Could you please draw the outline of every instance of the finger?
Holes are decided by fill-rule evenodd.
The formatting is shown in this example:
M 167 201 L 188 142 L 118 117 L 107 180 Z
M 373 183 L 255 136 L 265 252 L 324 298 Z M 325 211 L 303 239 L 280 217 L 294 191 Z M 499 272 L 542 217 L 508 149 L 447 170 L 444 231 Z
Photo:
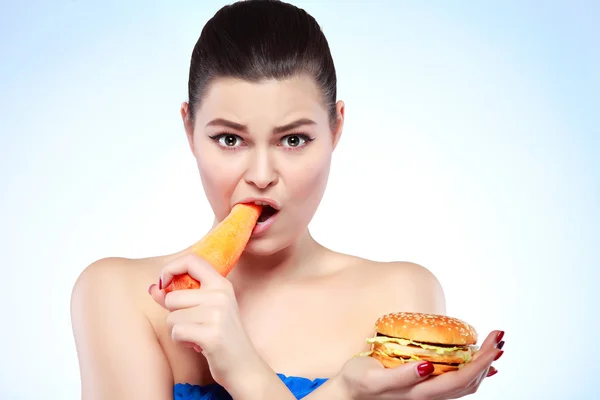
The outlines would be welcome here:
M 193 278 L 202 283 L 202 287 L 207 287 L 214 286 L 218 284 L 222 284 L 225 278 L 219 274 L 213 266 L 204 259 L 194 254 L 188 254 L 174 260 L 165 266 L 161 274 L 162 286 L 163 288 L 169 285 L 174 276 L 187 273 Z
M 202 303 L 204 290 L 203 292 L 198 289 L 190 289 L 188 290 L 174 291 L 166 294 L 164 299 L 165 301 L 165 308 L 170 311 L 188 308 L 196 306 Z
M 200 311 L 196 306 L 191 308 L 186 308 L 173 311 L 168 314 L 166 322 L 171 327 L 177 324 L 196 324 L 200 325 L 218 322 L 220 317 L 222 314 L 218 309 L 212 308 L 207 308 Z
M 156 284 L 152 284 L 149 289 L 149 293 L 155 302 L 165 309 L 167 309 L 165 303 L 165 293 L 162 289 L 161 291 Z
M 396 390 L 409 387 L 428 378 L 434 372 L 434 365 L 428 362 L 409 362 L 405 364 L 397 367 L 383 369 L 374 373 L 373 380 L 373 386 L 380 388 L 382 392 Z
M 482 351 L 477 359 L 475 359 L 468 363 L 462 368 L 457 372 L 464 376 L 463 380 L 464 379 L 468 379 L 470 377 L 474 378 L 484 371 L 487 371 L 493 362 L 499 358 L 502 355 L 503 351 L 493 347 L 492 348 Z
M 418 387 L 419 393 L 422 398 L 436 398 L 450 393 L 454 394 L 459 393 L 467 393 L 479 379 L 481 374 L 487 371 L 493 361 L 501 355 L 502 351 L 494 347 L 490 348 L 486 350 L 481 351 L 478 358 L 473 360 L 457 371 L 448 372 L 437 377 L 430 382 L 426 382 Z
M 202 352 L 201 346 L 196 342 L 200 333 L 198 325 L 194 324 L 179 323 L 171 327 L 171 337 L 174 342 L 180 344 L 184 347 L 188 348 L 192 348 L 198 352 Z
M 473 360 L 475 360 L 485 351 L 496 347 L 502 339 L 504 335 L 504 331 L 496 330 L 489 333 L 479 350 L 473 355 Z
M 164 298 L 164 303 L 167 310 L 172 311 L 190 308 L 195 308 L 199 306 L 206 307 L 226 306 L 229 302 L 229 299 L 227 293 L 221 290 L 205 289 L 193 289 L 170 292 Z
M 477 385 L 478 386 L 482 383 L 485 378 L 490 377 L 496 374 L 498 371 L 496 368 L 491 365 L 490 364 L 489 368 L 480 375 Z M 496 356 L 492 362 L 492 363 L 497 360 L 502 356 L 503 352 L 504 351 L 500 351 Z M 495 347 L 499 350 L 501 350 L 503 346 L 504 342 L 505 341 L 500 341 L 497 347 Z
M 479 387 L 483 381 L 486 377 L 491 376 L 490 373 L 492 371 L 496 371 L 492 373 L 493 376 L 493 374 L 498 371 L 492 366 L 488 366 L 490 367 L 486 369 L 480 373 L 476 380 L 472 382 L 470 386 L 460 393 L 460 397 L 464 396 L 466 394 L 471 394 L 476 393 Z
M 195 343 L 191 342 L 181 342 L 181 345 L 185 348 L 190 348 L 195 350 L 196 352 L 201 353 L 202 351 L 201 347 L 199 346 Z
M 461 381 L 461 385 L 457 385 L 453 388 L 447 388 L 448 392 L 452 393 L 452 398 L 458 398 L 475 392 L 487 373 L 489 366 L 489 364 L 482 369 L 475 372 L 469 377 L 463 377 L 464 381 Z M 487 354 L 487 352 L 496 348 L 497 341 L 502 338 L 505 332 L 496 330 L 489 333 L 479 350 L 474 354 L 470 363 L 474 363 L 480 356 Z
M 189 343 L 193 344 L 192 347 L 197 351 L 206 353 L 206 346 L 209 345 L 213 349 L 220 346 L 220 339 L 209 326 L 191 323 L 181 323 L 173 326 L 171 330 L 171 337 L 174 342 L 184 344 Z

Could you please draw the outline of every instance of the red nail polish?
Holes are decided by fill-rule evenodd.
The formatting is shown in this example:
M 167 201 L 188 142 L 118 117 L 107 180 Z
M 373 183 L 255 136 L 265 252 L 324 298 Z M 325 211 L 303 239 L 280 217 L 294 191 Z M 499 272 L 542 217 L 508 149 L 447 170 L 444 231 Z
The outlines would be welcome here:
M 491 367 L 487 375 L 485 376 L 490 377 L 494 375 L 499 371 L 493 367 Z
M 503 351 L 500 351 L 496 357 L 495 357 L 494 361 L 496 361 L 503 355 Z
M 503 338 L 505 333 L 504 331 L 500 331 L 497 335 L 496 338 L 496 342 L 499 343 L 502 339 Z
M 162 278 L 159 278 L 159 290 L 162 290 Z
M 417 368 L 418 373 L 420 377 L 424 377 L 434 372 L 434 365 L 431 363 L 427 362 L 419 365 Z
M 502 349 L 505 343 L 506 342 L 502 341 L 501 342 L 500 341 L 496 347 L 498 348 L 496 349 Z

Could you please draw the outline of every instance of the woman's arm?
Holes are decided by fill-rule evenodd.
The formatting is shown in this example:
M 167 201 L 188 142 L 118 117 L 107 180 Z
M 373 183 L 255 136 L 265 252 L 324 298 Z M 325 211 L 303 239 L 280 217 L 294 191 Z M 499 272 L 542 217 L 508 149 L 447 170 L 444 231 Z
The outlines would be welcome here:
M 125 261 L 118 259 L 103 259 L 92 264 L 83 271 L 75 284 L 71 299 L 71 316 L 80 369 L 82 400 L 98 400 L 102 399 L 127 400 L 135 399 L 160 400 L 172 399 L 173 393 L 172 376 L 169 364 L 156 338 L 153 327 L 136 303 L 136 299 L 128 284 Z

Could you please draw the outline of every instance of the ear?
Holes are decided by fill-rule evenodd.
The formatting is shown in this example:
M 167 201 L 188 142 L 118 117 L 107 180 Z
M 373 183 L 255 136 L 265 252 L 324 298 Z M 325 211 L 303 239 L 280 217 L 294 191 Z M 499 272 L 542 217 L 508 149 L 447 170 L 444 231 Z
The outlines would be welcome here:
M 189 104 L 186 102 L 182 103 L 180 111 L 184 126 L 190 149 L 194 154 L 194 125 L 190 117 L 189 110 Z
M 342 134 L 345 117 L 345 106 L 344 102 L 340 100 L 336 104 L 336 125 L 333 131 L 333 149 L 334 151 L 340 139 Z

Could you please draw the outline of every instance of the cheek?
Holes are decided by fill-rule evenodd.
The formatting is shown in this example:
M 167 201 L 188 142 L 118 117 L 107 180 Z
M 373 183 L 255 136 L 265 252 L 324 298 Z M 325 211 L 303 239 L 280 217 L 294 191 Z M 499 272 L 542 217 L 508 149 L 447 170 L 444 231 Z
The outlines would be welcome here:
M 239 181 L 239 174 L 235 164 L 224 159 L 223 155 L 215 154 L 209 151 L 197 152 L 197 163 L 200 176 L 206 196 L 214 212 L 218 219 L 224 218 L 229 212 L 229 203 L 232 195 Z
M 329 174 L 330 166 L 330 153 L 324 152 L 309 158 L 302 163 L 298 163 L 289 171 L 290 173 L 287 179 L 286 187 L 288 188 L 292 197 L 299 203 L 309 203 L 315 206 L 320 202 L 326 186 Z

